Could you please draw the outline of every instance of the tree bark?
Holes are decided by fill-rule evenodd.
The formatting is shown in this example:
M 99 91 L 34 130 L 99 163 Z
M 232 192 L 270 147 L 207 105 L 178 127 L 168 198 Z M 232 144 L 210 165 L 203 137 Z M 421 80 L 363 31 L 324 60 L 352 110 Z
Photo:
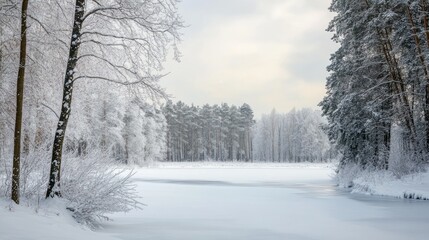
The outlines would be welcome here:
M 423 23 L 425 31 L 426 40 L 426 44 L 429 49 L 429 23 L 428 16 L 427 16 L 429 8 L 428 5 L 427 0 L 422 0 L 421 3 L 421 9 L 423 16 Z
M 395 92 L 398 97 L 398 101 L 400 104 L 399 109 L 402 113 L 407 127 L 410 134 L 411 147 L 412 147 L 414 151 L 417 150 L 417 137 L 415 123 L 411 107 L 408 99 L 406 95 L 406 88 L 398 62 L 393 52 L 392 44 L 390 39 L 391 31 L 385 28 L 376 28 L 378 35 L 380 39 L 380 44 L 383 50 L 385 59 L 389 67 L 390 75 L 394 83 L 393 88 Z M 365 0 L 367 7 L 370 8 L 371 4 L 369 0 Z
M 407 6 L 406 9 L 407 14 L 409 22 L 411 26 L 412 35 L 413 35 L 416 46 L 416 50 L 419 58 L 422 65 L 426 81 L 425 84 L 425 103 L 424 116 L 426 124 L 426 149 L 428 148 L 429 144 L 429 75 L 427 67 L 421 45 L 421 42 L 417 32 L 417 27 L 413 18 L 411 10 L 409 6 Z M 429 37 L 427 29 L 427 18 L 425 15 L 424 19 L 425 33 L 427 38 Z
M 23 101 L 24 87 L 25 74 L 26 58 L 26 45 L 27 40 L 26 36 L 27 24 L 27 16 L 28 0 L 23 0 L 22 4 L 21 19 L 21 37 L 20 48 L 19 67 L 17 81 L 16 108 L 15 126 L 14 135 L 14 151 L 13 160 L 12 183 L 12 191 L 11 198 L 15 203 L 19 204 L 20 172 L 20 160 L 21 140 L 22 118 Z
M 60 179 L 62 155 L 62 151 L 65 133 L 70 115 L 71 110 L 73 87 L 75 69 L 78 59 L 78 52 L 81 42 L 81 30 L 84 14 L 85 4 L 85 0 L 76 0 L 74 21 L 70 45 L 69 55 L 66 70 L 63 91 L 63 95 L 61 112 L 56 131 L 53 146 L 49 181 L 48 190 L 47 188 L 46 198 L 56 196 L 61 197 L 60 186 Z

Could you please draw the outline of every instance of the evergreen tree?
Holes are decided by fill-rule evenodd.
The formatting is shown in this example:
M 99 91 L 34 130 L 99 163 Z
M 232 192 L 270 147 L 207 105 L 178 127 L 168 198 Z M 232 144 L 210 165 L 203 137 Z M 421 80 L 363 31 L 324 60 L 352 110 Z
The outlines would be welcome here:
M 367 0 L 357 1 L 333 0 L 330 9 L 338 14 L 331 22 L 329 29 L 335 34 L 333 39 L 341 45 L 339 49 L 331 58 L 331 64 L 328 68 L 330 75 L 327 80 L 327 95 L 321 103 L 324 115 L 329 119 L 329 138 L 335 142 L 342 155 L 340 170 L 352 162 L 364 168 L 389 168 L 392 129 L 401 129 L 404 145 L 403 151 L 419 165 L 428 151 L 429 134 L 428 89 L 429 78 L 428 69 L 429 38 L 426 12 L 427 6 L 427 1 L 375 1 Z

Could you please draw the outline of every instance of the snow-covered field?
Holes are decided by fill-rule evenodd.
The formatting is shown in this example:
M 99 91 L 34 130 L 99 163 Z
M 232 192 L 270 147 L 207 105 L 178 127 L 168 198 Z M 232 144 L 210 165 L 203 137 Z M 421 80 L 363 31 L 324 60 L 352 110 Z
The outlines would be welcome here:
M 429 201 L 422 201 L 351 194 L 335 187 L 335 183 L 331 178 L 333 171 L 331 165 L 321 164 L 314 165 L 302 164 L 283 165 L 247 164 L 213 164 L 209 165 L 187 164 L 160 164 L 155 167 L 138 169 L 134 177 L 142 200 L 147 206 L 142 210 L 134 210 L 125 214 L 115 214 L 111 216 L 113 221 L 103 224 L 102 229 L 92 232 L 74 223 L 67 213 L 60 209 L 61 203 L 50 203 L 58 207 L 48 211 L 44 205 L 37 213 L 25 207 L 14 207 L 12 212 L 8 209 L 9 203 L 0 202 L 0 239 L 55 239 L 60 234 L 62 239 L 108 239 L 194 240 L 224 240 L 269 240 L 286 239 L 290 240 L 325 239 L 426 239 L 429 234 Z

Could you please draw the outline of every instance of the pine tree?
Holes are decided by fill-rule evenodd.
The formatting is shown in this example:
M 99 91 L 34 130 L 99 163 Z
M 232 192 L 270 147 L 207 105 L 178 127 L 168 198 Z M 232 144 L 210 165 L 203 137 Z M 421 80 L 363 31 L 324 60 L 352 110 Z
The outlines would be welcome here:
M 427 152 L 429 115 L 427 109 L 428 75 L 428 36 L 427 19 L 425 11 L 427 6 L 426 1 L 345 1 L 333 0 L 330 9 L 338 14 L 331 22 L 329 30 L 335 33 L 334 40 L 341 44 L 340 49 L 331 57 L 331 64 L 328 68 L 331 74 L 327 80 L 327 95 L 321 103 L 322 108 L 329 121 L 329 138 L 336 143 L 343 156 L 340 168 L 350 163 L 354 163 L 364 168 L 389 168 L 389 157 L 391 145 L 391 131 L 397 126 L 404 130 L 403 140 L 406 144 L 406 150 L 415 162 L 421 162 Z

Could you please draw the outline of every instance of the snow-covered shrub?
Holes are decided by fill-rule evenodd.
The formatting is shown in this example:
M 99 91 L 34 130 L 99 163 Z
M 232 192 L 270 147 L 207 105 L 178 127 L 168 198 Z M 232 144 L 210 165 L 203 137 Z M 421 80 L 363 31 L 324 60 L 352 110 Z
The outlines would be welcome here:
M 45 151 L 38 151 L 36 152 L 32 152 L 27 155 L 21 159 L 21 168 L 20 181 L 21 197 L 25 199 L 31 200 L 35 200 L 39 201 L 44 198 L 47 184 L 48 180 L 50 164 L 48 160 L 50 159 L 52 153 Z
M 68 209 L 76 220 L 91 227 L 95 227 L 98 221 L 103 219 L 107 219 L 106 214 L 116 212 L 124 212 L 134 208 L 139 208 L 141 204 L 138 202 L 136 192 L 130 179 L 132 171 L 117 166 L 111 158 L 109 153 L 97 151 L 93 151 L 83 156 L 76 156 L 76 154 L 68 153 L 63 156 L 61 182 L 61 192 Z M 50 158 L 50 152 L 44 151 L 30 153 L 21 159 L 21 179 L 20 183 L 21 203 L 38 209 L 40 203 L 44 201 L 48 182 Z M 0 158 L 0 162 L 2 167 L 0 174 L 0 198 L 9 198 L 10 194 L 11 182 L 12 156 Z
M 6 160 L 4 156 L 1 156 L 0 159 L 0 165 L 1 163 L 0 170 L 0 197 L 10 196 L 10 190 L 11 182 L 10 184 L 11 178 L 11 174 L 12 168 L 10 164 L 7 164 Z
M 380 160 L 377 158 L 369 162 L 367 158 L 363 158 L 363 161 L 355 163 L 356 162 L 349 159 L 343 159 L 343 163 L 337 171 L 338 172 L 336 179 L 340 187 L 354 188 L 354 191 L 363 192 L 367 191 L 366 188 L 371 189 L 382 184 L 383 181 L 395 181 L 409 175 L 426 170 L 426 166 L 422 162 L 423 157 L 418 153 L 414 153 L 404 142 L 404 130 L 399 126 L 393 124 L 391 131 L 390 151 L 387 165 L 383 164 L 362 164 L 362 162 L 368 163 L 376 163 Z M 386 170 L 385 166 L 389 168 Z
M 354 183 L 352 182 L 357 178 L 358 178 L 362 171 L 361 167 L 357 164 L 353 163 L 349 163 L 341 167 L 337 170 L 337 174 L 335 177 L 336 183 L 341 187 L 345 188 L 349 188 L 353 187 Z
M 46 195 L 43 193 L 46 189 L 48 179 L 49 169 L 49 160 L 50 154 L 44 150 L 39 152 L 33 152 L 21 157 L 20 182 L 20 195 L 23 201 L 29 203 L 38 202 Z M 6 197 L 10 196 L 11 192 L 12 159 L 12 155 L 5 155 L 0 160 L 2 166 L 3 172 L 0 172 L 1 185 L 0 186 L 0 197 Z
M 358 176 L 354 179 L 353 180 L 353 188 L 352 192 L 357 193 L 377 194 L 377 187 L 381 186 L 386 182 L 391 182 L 397 179 L 391 171 L 385 170 L 365 169 L 367 170 L 361 170 L 361 171 Z
M 415 158 L 403 155 L 400 161 L 390 162 L 389 165 L 389 169 L 395 176 L 399 177 L 417 172 L 418 172 L 424 169 L 423 165 L 416 161 Z
M 407 148 L 404 143 L 404 130 L 400 127 L 394 124 L 391 131 L 391 142 L 389 158 L 389 169 L 395 176 L 399 178 L 399 177 L 407 175 L 424 170 L 424 165 L 420 163 L 423 156 L 418 154 L 414 153 Z
M 98 220 L 107 219 L 106 214 L 116 212 L 125 212 L 131 210 L 131 208 L 137 208 L 142 204 L 137 201 L 138 197 L 135 190 L 135 185 L 129 180 L 132 175 L 132 171 L 117 167 L 112 160 L 108 158 L 109 154 L 100 152 L 93 152 L 83 157 L 68 157 L 64 162 L 62 180 L 61 179 L 62 196 L 69 201 L 67 208 L 73 212 L 73 215 L 77 221 L 92 226 L 98 222 Z

